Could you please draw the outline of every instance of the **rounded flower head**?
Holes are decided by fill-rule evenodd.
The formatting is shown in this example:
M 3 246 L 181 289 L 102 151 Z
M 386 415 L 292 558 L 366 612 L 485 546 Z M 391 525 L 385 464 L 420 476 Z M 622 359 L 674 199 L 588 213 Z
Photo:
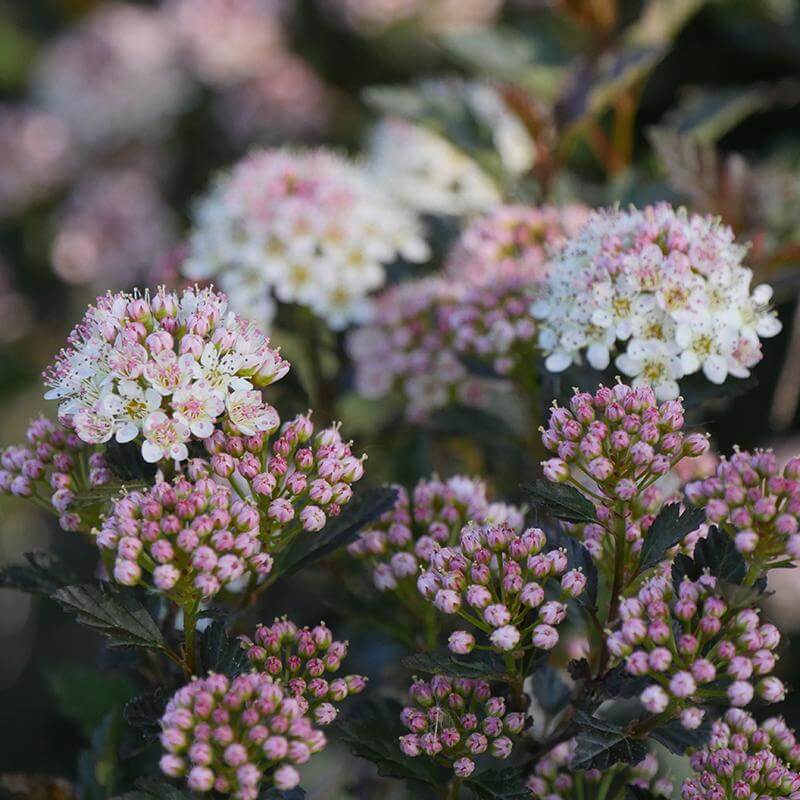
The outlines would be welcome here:
M 326 746 L 325 735 L 315 727 L 296 699 L 266 673 L 251 672 L 231 679 L 221 674 L 211 673 L 203 679 L 196 678 L 176 692 L 168 703 L 161 721 L 161 742 L 165 752 L 160 763 L 162 771 L 171 777 L 185 777 L 188 788 L 195 793 L 213 791 L 241 800 L 256 800 L 262 787 L 272 785 L 281 790 L 296 788 L 301 778 L 295 766 L 303 764 Z
M 160 12 L 129 3 L 115 2 L 100 6 L 50 45 L 38 63 L 34 83 L 34 93 L 43 107 L 65 121 L 76 139 L 87 148 L 114 146 L 132 139 L 158 139 L 183 109 L 188 95 L 189 83 L 181 65 L 177 39 L 172 28 Z
M 149 490 L 124 495 L 114 503 L 113 510 L 97 534 L 97 543 L 101 550 L 111 551 L 114 558 L 113 575 L 117 582 L 128 586 L 144 582 L 163 592 L 177 596 L 188 594 L 205 598 L 212 597 L 223 589 L 258 583 L 265 578 L 272 568 L 273 558 L 265 548 L 259 529 L 259 515 L 253 505 L 238 498 L 231 489 L 212 480 L 207 472 L 190 478 L 180 476 L 171 483 L 157 483 Z
M 140 443 L 144 460 L 154 462 L 166 459 L 187 459 L 189 438 L 205 438 L 226 419 L 236 431 L 239 424 L 247 430 L 277 427 L 277 414 L 252 394 L 241 395 L 283 378 L 289 367 L 263 333 L 228 310 L 227 298 L 209 289 L 187 289 L 180 295 L 161 289 L 155 294 L 110 293 L 98 299 L 71 334 L 68 345 L 44 374 L 48 399 L 60 399 L 59 414 L 64 423 L 72 427 L 83 442 L 100 445 L 114 438 L 121 443 L 133 441 Z
M 548 205 L 539 206 L 505 205 L 477 218 L 468 225 L 447 257 L 446 271 L 452 279 L 474 285 L 493 285 L 499 282 L 517 281 L 535 285 L 540 284 L 548 277 L 548 260 L 562 248 L 568 238 L 574 236 L 588 217 L 588 208 L 577 205 L 560 208 Z
M 628 674 L 639 677 L 648 676 L 654 681 L 643 690 L 641 700 L 647 710 L 655 714 L 669 712 L 679 717 L 685 728 L 694 729 L 703 721 L 705 703 L 717 703 L 718 689 L 714 684 L 723 679 L 726 684 L 728 702 L 734 706 L 747 705 L 753 698 L 757 688 L 763 699 L 773 703 L 783 698 L 784 690 L 780 680 L 770 675 L 776 661 L 775 651 L 781 637 L 774 625 L 762 623 L 757 611 L 750 609 L 738 610 L 727 603 L 717 589 L 715 578 L 705 575 L 695 582 L 685 577 L 675 589 L 668 577 L 657 575 L 643 584 L 636 597 L 623 602 L 621 624 L 609 636 L 609 650 L 623 662 Z
M 615 352 L 617 368 L 639 385 L 653 386 L 660 400 L 677 398 L 680 378 L 701 371 L 712 383 L 722 383 L 728 375 L 747 378 L 750 369 L 761 359 L 760 338 L 776 335 L 782 326 L 769 308 L 771 289 L 766 286 L 751 287 L 752 272 L 742 264 L 746 249 L 735 243 L 731 229 L 713 218 L 697 216 L 664 203 L 642 209 L 597 211 L 554 260 L 546 297 L 534 305 L 533 312 L 541 321 L 539 343 L 546 356 L 546 368 L 557 373 L 585 357 L 592 367 L 605 370 Z
M 463 528 L 457 545 L 437 548 L 433 554 L 428 569 L 421 574 L 417 584 L 421 593 L 443 613 L 452 614 L 461 610 L 466 618 L 476 617 L 476 632 L 480 631 L 490 647 L 497 652 L 519 655 L 534 648 L 550 651 L 559 641 L 558 627 L 566 618 L 568 599 L 579 596 L 584 591 L 585 581 L 579 570 L 569 570 L 566 553 L 562 550 L 544 551 L 545 536 L 542 530 L 531 527 L 520 534 L 506 523 L 480 525 L 471 522 Z M 462 631 L 459 636 L 451 636 L 450 647 L 456 653 L 465 639 Z
M 416 678 L 409 691 L 410 703 L 401 713 L 401 722 L 411 733 L 400 737 L 400 749 L 406 756 L 413 757 L 424 755 L 447 763 L 459 777 L 467 777 L 474 769 L 473 757 L 488 753 L 497 758 L 506 759 L 511 755 L 513 742 L 511 737 L 519 735 L 527 725 L 525 715 L 507 711 L 504 698 L 492 696 L 489 684 L 483 681 L 435 675 L 428 682 Z
M 334 641 L 332 632 L 322 623 L 312 628 L 299 628 L 285 617 L 275 620 L 272 626 L 258 625 L 252 639 L 240 636 L 243 649 L 254 668 L 267 673 L 284 685 L 288 693 L 299 701 L 304 714 L 311 714 L 319 726 L 329 725 L 336 717 L 339 709 L 332 703 L 339 703 L 350 695 L 360 693 L 365 688 L 367 679 L 359 674 L 334 678 L 347 654 L 348 642 Z
M 271 320 L 275 301 L 307 306 L 332 327 L 340 328 L 365 315 L 367 294 L 385 284 L 385 265 L 400 257 L 410 261 L 424 261 L 429 253 L 414 216 L 381 192 L 360 167 L 321 149 L 304 153 L 278 149 L 254 151 L 222 178 L 198 206 L 184 271 L 191 279 L 214 280 L 228 293 L 233 307 L 246 316 L 266 324 Z
M 733 534 L 736 547 L 747 561 L 765 567 L 772 564 L 800 558 L 800 458 L 792 458 L 781 471 L 777 459 L 772 450 L 758 450 L 751 452 L 738 450 L 729 458 L 721 460 L 714 475 L 686 485 L 686 495 L 690 502 L 705 508 L 708 521 Z
M 767 719 L 760 727 L 749 714 L 738 709 L 731 709 L 721 719 L 714 722 L 709 743 L 691 756 L 691 765 L 695 775 L 684 781 L 681 792 L 682 800 L 718 800 L 730 798 L 800 798 L 800 773 L 794 735 L 779 718 Z
M 514 506 L 488 502 L 486 484 L 477 478 L 455 476 L 446 480 L 436 477 L 420 480 L 410 498 L 404 487 L 398 487 L 398 496 L 393 509 L 386 513 L 374 524 L 361 532 L 360 537 L 348 547 L 350 554 L 371 561 L 375 586 L 381 591 L 394 590 L 399 584 L 415 582 L 421 565 L 427 566 L 438 547 L 456 544 L 462 527 L 469 521 L 481 523 L 508 523 L 516 530 L 522 529 L 522 512 Z

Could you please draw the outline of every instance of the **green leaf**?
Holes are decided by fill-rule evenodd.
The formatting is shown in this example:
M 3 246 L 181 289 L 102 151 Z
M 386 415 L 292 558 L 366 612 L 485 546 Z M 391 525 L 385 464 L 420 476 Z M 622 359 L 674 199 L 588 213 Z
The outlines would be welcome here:
M 645 571 L 655 566 L 665 559 L 667 551 L 676 545 L 689 533 L 696 530 L 705 520 L 704 510 L 700 508 L 688 508 L 681 513 L 681 503 L 671 503 L 663 507 L 644 536 L 640 557 L 639 571 Z
M 58 589 L 77 581 L 77 577 L 73 570 L 54 554 L 46 551 L 34 551 L 24 554 L 29 565 L 10 565 L 0 569 L 0 588 L 11 588 L 31 594 L 49 596 Z
M 574 721 L 578 728 L 575 754 L 571 765 L 573 769 L 585 769 L 594 768 L 605 770 L 614 764 L 621 762 L 633 764 L 637 763 L 646 755 L 647 749 L 643 742 L 627 737 L 620 727 L 612 723 L 587 714 L 581 710 L 575 714 Z
M 577 523 L 598 523 L 594 505 L 576 488 L 567 484 L 552 483 L 543 479 L 537 479 L 532 483 L 523 485 L 523 489 L 532 497 L 534 504 L 544 506 L 553 517 L 565 521 Z
M 688 730 L 684 728 L 679 719 L 672 720 L 665 725 L 660 726 L 649 733 L 650 737 L 664 746 L 676 755 L 684 755 L 688 749 L 702 747 L 709 739 L 711 732 L 711 721 L 706 717 L 698 728 L 693 730 Z
M 531 791 L 525 787 L 523 775 L 517 768 L 509 766 L 501 768 L 489 768 L 475 773 L 464 781 L 464 785 L 472 791 L 475 796 L 481 800 L 519 800 L 531 798 Z
M 158 687 L 155 691 L 135 697 L 124 706 L 123 716 L 127 724 L 138 732 L 142 739 L 146 742 L 155 740 L 161 731 L 160 720 L 172 692 L 164 687 Z
M 191 800 L 192 795 L 177 788 L 166 782 L 155 779 L 148 778 L 137 781 L 135 790 L 116 796 L 110 800 Z
M 102 722 L 106 715 L 132 698 L 134 694 L 134 687 L 127 678 L 109 673 L 102 673 L 75 665 L 71 666 L 64 665 L 46 671 L 46 679 L 60 714 L 78 724 L 87 735 Z
M 217 619 L 212 622 L 203 633 L 200 642 L 200 657 L 204 672 L 212 671 L 234 677 L 242 672 L 248 662 L 247 657 L 238 640 L 230 636 L 226 628 L 225 620 Z
M 52 596 L 66 612 L 75 615 L 77 621 L 81 624 L 94 629 L 109 639 L 110 647 L 135 647 L 164 650 L 168 646 L 156 623 L 147 611 L 131 593 L 111 593 L 89 584 L 63 587 Z
M 556 714 L 565 708 L 571 697 L 571 689 L 559 676 L 557 671 L 550 664 L 543 664 L 533 673 L 532 680 L 533 693 L 543 710 L 550 715 Z
M 447 773 L 427 758 L 409 758 L 402 755 L 397 738 L 404 733 L 399 723 L 401 704 L 387 700 L 374 700 L 362 705 L 359 717 L 347 717 L 333 723 L 341 739 L 354 755 L 373 762 L 381 776 L 401 779 L 438 787 L 448 780 Z
M 301 533 L 289 548 L 278 555 L 270 579 L 270 583 L 306 567 L 310 564 L 354 540 L 361 529 L 393 507 L 398 491 L 390 487 L 363 487 L 359 485 L 355 490 L 353 497 L 338 517 L 332 517 L 319 533 Z
M 715 526 L 711 526 L 706 537 L 697 541 L 692 559 L 682 553 L 676 556 L 672 569 L 672 580 L 676 590 L 684 577 L 697 581 L 706 569 L 711 575 L 729 583 L 740 584 L 744 579 L 747 569 L 742 555 L 737 551 L 732 537 Z
M 501 659 L 495 654 L 487 651 L 477 652 L 467 655 L 455 655 L 448 650 L 444 649 L 433 653 L 419 653 L 403 658 L 402 663 L 409 670 L 425 674 L 444 674 L 455 677 L 490 680 L 500 680 L 506 676 L 507 671 Z

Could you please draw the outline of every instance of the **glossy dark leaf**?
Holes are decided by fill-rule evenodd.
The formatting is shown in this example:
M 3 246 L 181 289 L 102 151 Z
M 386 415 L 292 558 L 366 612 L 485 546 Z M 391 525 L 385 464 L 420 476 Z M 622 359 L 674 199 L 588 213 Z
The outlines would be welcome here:
M 544 507 L 555 518 L 570 522 L 581 523 L 596 523 L 597 519 L 594 505 L 576 488 L 567 484 L 552 483 L 543 479 L 539 479 L 531 483 L 523 485 L 523 489 L 531 496 L 533 503 Z
M 576 749 L 572 764 L 573 769 L 584 769 L 595 768 L 604 770 L 616 763 L 622 762 L 633 764 L 637 763 L 646 755 L 647 749 L 643 742 L 627 737 L 620 727 L 612 723 L 587 714 L 579 710 L 573 718 L 578 730 L 576 738 Z
M 491 768 L 476 772 L 464 781 L 464 786 L 470 789 L 476 798 L 480 800 L 523 800 L 531 797 L 531 791 L 525 787 L 523 774 L 516 768 L 510 766 L 501 768 Z
M 698 541 L 692 558 L 682 554 L 676 556 L 672 569 L 672 583 L 677 588 L 684 576 L 696 581 L 706 569 L 713 576 L 734 584 L 741 583 L 746 573 L 746 565 L 741 554 L 737 551 L 732 537 L 713 525 L 709 530 L 707 537 Z
M 358 486 L 350 502 L 345 505 L 340 516 L 331 518 L 319 533 L 302 533 L 289 548 L 278 556 L 271 577 L 271 581 L 290 575 L 354 540 L 362 528 L 393 507 L 397 493 L 396 489 L 389 487 L 364 487 Z
M 66 612 L 74 615 L 79 623 L 96 630 L 108 638 L 111 647 L 137 647 L 149 649 L 165 649 L 166 643 L 163 636 L 156 623 L 141 603 L 130 593 L 112 593 L 89 584 L 63 587 L 52 596 Z
M 688 508 L 681 512 L 681 505 L 677 503 L 671 503 L 663 507 L 644 536 L 640 557 L 640 572 L 655 566 L 665 559 L 667 551 L 676 545 L 689 533 L 696 530 L 705 520 L 704 510 L 699 508 Z
M 402 662 L 405 667 L 414 672 L 429 674 L 441 673 L 457 677 L 491 680 L 503 679 L 507 671 L 503 662 L 496 654 L 489 652 L 474 652 L 468 655 L 456 655 L 444 649 L 433 653 L 419 653 L 404 658 Z
M 33 551 L 25 554 L 28 565 L 10 565 L 0 569 L 0 588 L 11 588 L 31 594 L 49 596 L 54 592 L 63 587 L 76 582 L 78 578 L 72 569 L 53 553 L 45 551 Z
M 569 702 L 571 695 L 571 689 L 559 676 L 557 671 L 550 664 L 542 664 L 533 674 L 532 679 L 533 693 L 543 710 L 550 715 L 560 712 Z
M 614 697 L 629 698 L 638 697 L 650 682 L 650 679 L 646 676 L 633 676 L 621 665 L 609 671 L 602 683 L 600 688 L 606 697 Z
M 155 691 L 135 697 L 124 706 L 123 716 L 127 724 L 138 732 L 143 741 L 152 741 L 157 737 L 161 730 L 160 720 L 172 692 L 164 687 L 159 687 Z
M 201 635 L 200 644 L 200 657 L 204 672 L 212 671 L 234 677 L 243 671 L 249 661 L 237 638 L 229 636 L 224 619 L 214 619 Z
M 707 741 L 711 733 L 711 721 L 706 717 L 698 728 L 693 730 L 686 730 L 679 719 L 674 719 L 650 732 L 649 736 L 677 755 L 684 755 L 689 748 L 698 748 L 703 746 Z

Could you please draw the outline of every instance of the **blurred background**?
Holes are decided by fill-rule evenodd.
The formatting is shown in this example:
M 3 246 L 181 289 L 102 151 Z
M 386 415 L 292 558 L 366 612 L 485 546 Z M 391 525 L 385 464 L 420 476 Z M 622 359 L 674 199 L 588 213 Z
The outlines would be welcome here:
M 440 114 L 428 120 L 393 91 L 365 92 L 372 86 L 413 86 L 422 79 L 456 76 L 492 83 L 524 125 L 535 147 L 531 198 L 578 199 L 592 205 L 621 201 L 681 200 L 699 211 L 717 213 L 753 244 L 748 264 L 775 285 L 784 332 L 769 343 L 756 375 L 759 387 L 722 405 L 705 421 L 721 451 L 733 446 L 772 446 L 786 454 L 800 451 L 797 428 L 800 387 L 800 317 L 795 312 L 800 254 L 800 10 L 793 0 L 618 2 L 607 0 L 175 0 L 123 3 L 74 0 L 0 1 L 0 443 L 17 442 L 31 413 L 46 409 L 38 376 L 96 293 L 172 280 L 194 201 L 217 172 L 255 145 L 327 144 L 356 155 L 368 147 L 372 126 L 383 116 L 410 118 L 473 157 L 470 142 Z M 0 601 L 0 774 L 31 773 L 70 777 L 104 763 L 89 735 L 108 707 L 135 694 L 97 638 L 67 620 L 52 604 L 3 590 Z M 334 579 L 321 571 L 302 574 L 261 617 L 291 610 L 298 622 L 313 623 L 321 616 L 354 643 L 352 669 L 375 676 L 391 670 L 396 646 L 328 607 Z M 4 498 L 0 507 L 0 563 L 15 562 L 30 549 L 52 547 L 90 572 L 94 559 L 89 547 L 22 504 Z M 800 724 L 800 686 L 791 678 L 800 659 L 800 583 L 781 569 L 771 612 L 789 642 L 780 666 L 792 690 L 784 711 L 791 726 Z M 335 748 L 314 766 L 317 798 L 370 796 L 369 778 L 348 795 L 353 773 L 333 770 L 340 785 L 330 784 L 330 761 L 344 758 Z M 103 702 L 80 692 L 90 683 L 101 686 Z M 12 796 L 39 796 L 23 787 Z

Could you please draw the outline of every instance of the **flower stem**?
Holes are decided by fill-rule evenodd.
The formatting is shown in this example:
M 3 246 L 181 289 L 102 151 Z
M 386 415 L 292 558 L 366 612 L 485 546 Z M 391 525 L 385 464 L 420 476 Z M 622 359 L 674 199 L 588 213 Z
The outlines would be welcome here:
M 461 778 L 454 777 L 446 786 L 443 795 L 443 800 L 458 800 L 460 794 Z
M 198 617 L 198 603 L 192 603 L 183 607 L 184 615 L 184 654 L 185 670 L 188 677 L 192 677 L 196 671 L 196 632 Z

